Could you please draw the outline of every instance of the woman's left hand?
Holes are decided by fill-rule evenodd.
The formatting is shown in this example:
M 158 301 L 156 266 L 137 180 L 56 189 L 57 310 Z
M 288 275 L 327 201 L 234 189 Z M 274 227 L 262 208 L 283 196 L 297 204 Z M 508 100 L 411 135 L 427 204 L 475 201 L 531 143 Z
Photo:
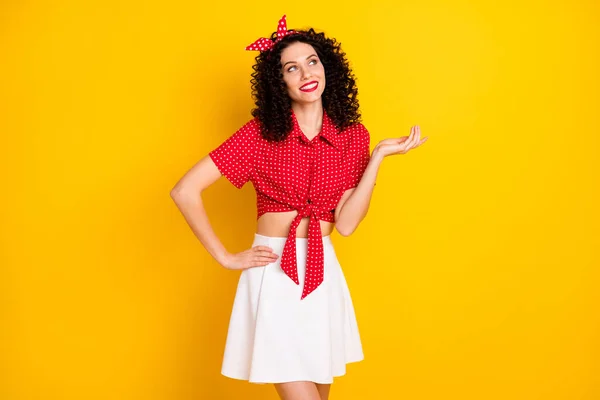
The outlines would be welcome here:
M 395 154 L 406 154 L 408 151 L 417 147 L 424 143 L 428 138 L 427 136 L 420 140 L 420 126 L 412 126 L 410 135 L 397 138 L 384 139 L 377 144 L 373 151 L 373 154 L 378 154 L 383 157 Z

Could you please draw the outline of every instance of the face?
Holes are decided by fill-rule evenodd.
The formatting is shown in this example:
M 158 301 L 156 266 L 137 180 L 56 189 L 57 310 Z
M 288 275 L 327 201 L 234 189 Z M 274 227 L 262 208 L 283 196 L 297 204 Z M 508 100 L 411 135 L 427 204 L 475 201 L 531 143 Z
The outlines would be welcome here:
M 288 94 L 293 102 L 302 103 L 309 103 L 319 101 L 325 88 L 325 72 L 317 53 L 311 45 L 300 42 L 294 42 L 283 50 L 281 54 L 281 62 L 284 82 L 286 83 Z

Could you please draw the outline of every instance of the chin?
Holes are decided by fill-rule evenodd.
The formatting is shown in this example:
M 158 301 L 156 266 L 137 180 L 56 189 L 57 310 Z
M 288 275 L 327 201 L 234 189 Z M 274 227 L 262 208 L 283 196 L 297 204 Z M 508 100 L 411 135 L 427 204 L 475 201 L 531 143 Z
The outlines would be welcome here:
M 296 100 L 296 103 L 303 104 L 309 104 L 321 101 L 321 96 L 313 98 L 309 99 L 307 99 L 305 98 Z
M 318 92 L 320 93 L 310 93 L 309 95 L 305 94 L 302 94 L 297 97 L 296 101 L 300 103 L 311 103 L 320 100 L 322 96 L 322 92 Z

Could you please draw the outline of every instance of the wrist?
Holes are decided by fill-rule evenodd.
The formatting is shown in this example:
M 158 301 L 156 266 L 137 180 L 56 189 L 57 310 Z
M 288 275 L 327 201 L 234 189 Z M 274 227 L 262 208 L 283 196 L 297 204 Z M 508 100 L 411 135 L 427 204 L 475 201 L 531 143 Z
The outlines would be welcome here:
M 382 162 L 385 157 L 380 153 L 380 149 L 379 147 L 375 147 L 371 155 L 371 161 L 376 163 L 379 164 Z
M 217 261 L 225 268 L 228 268 L 230 257 L 231 254 L 229 252 L 225 251 L 224 251 L 217 257 Z

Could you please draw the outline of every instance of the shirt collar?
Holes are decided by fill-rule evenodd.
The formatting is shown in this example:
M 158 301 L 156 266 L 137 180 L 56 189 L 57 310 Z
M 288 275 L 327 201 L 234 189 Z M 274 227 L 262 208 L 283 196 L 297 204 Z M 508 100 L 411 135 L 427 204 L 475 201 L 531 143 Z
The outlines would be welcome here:
M 317 136 L 321 136 L 328 142 L 335 147 L 339 149 L 340 143 L 340 136 L 337 132 L 337 128 L 333 122 L 330 118 L 325 110 L 323 110 L 323 115 L 322 128 L 320 132 Z M 292 109 L 293 128 L 290 133 L 289 137 L 298 137 L 305 142 L 309 142 L 308 138 L 305 136 L 300 127 L 295 114 Z

